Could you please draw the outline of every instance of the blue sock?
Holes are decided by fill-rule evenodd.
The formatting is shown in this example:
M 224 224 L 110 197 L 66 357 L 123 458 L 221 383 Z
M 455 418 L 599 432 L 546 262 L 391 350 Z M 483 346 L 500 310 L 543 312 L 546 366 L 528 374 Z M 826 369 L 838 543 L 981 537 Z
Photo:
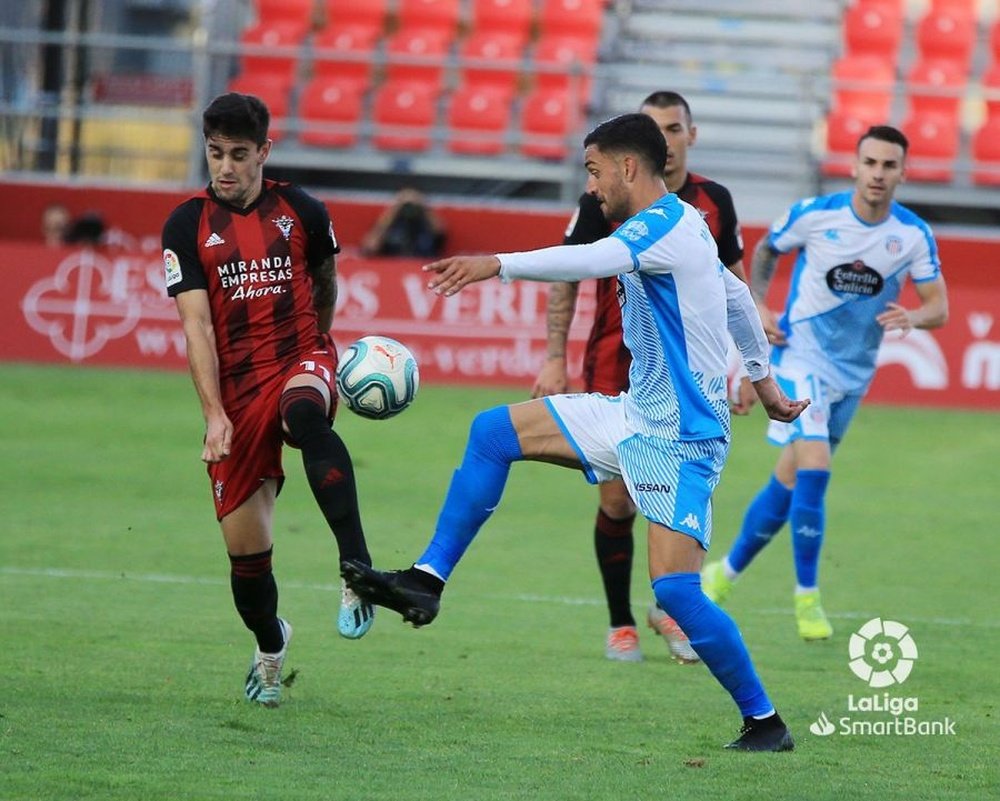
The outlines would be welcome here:
M 799 470 L 796 475 L 796 483 L 792 496 L 790 515 L 791 536 L 797 583 L 802 587 L 816 587 L 820 552 L 822 547 L 825 531 L 825 492 L 830 479 L 830 470 Z
M 455 471 L 431 541 L 416 563 L 430 567 L 445 582 L 479 530 L 499 503 L 508 476 L 511 463 L 523 457 L 508 407 L 503 406 L 480 412 L 473 421 L 461 466 Z
M 784 524 L 788 517 L 793 493 L 772 475 L 770 481 L 753 500 L 747 509 L 739 536 L 731 547 L 727 559 L 734 572 L 741 572 L 747 567 L 760 550 L 767 545 Z
M 699 573 L 674 573 L 661 576 L 653 580 L 652 585 L 655 596 L 661 608 L 675 620 L 690 640 L 691 645 L 711 672 L 729 693 L 738 706 L 743 717 L 764 715 L 772 711 L 773 707 L 756 673 L 740 632 L 732 618 L 702 592 Z

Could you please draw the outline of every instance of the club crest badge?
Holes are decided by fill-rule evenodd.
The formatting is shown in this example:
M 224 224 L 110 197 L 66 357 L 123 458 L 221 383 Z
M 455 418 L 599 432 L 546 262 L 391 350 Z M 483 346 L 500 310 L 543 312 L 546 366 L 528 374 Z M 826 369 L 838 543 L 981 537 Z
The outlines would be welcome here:
M 290 239 L 294 223 L 293 219 L 286 215 L 283 215 L 271 221 L 277 226 L 283 237 L 286 241 Z

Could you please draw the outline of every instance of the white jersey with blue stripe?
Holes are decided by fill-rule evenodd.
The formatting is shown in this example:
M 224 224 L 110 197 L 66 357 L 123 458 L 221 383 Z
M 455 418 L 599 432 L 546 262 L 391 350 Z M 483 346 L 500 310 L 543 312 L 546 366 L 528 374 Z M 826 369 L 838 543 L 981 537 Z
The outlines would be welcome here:
M 590 244 L 552 247 L 523 253 L 499 254 L 502 280 L 521 278 L 540 280 L 574 280 L 618 274 L 625 344 L 631 352 L 630 389 L 624 400 L 637 432 L 677 440 L 697 440 L 729 437 L 730 424 L 726 393 L 726 377 L 729 311 L 743 324 L 735 326 L 749 353 L 759 351 L 758 363 L 763 376 L 767 371 L 766 342 L 746 287 L 734 277 L 731 286 L 706 223 L 695 208 L 668 193 L 621 225 L 610 237 Z
M 838 392 L 864 393 L 874 374 L 877 353 L 884 331 L 874 318 L 897 299 L 908 275 L 917 283 L 935 280 L 941 275 L 936 243 L 928 225 L 911 210 L 893 201 L 887 218 L 873 225 L 858 218 L 851 205 L 852 191 L 801 200 L 770 228 L 767 242 L 774 252 L 785 253 L 798 250 L 785 309 L 779 323 L 787 338 L 787 344 L 773 348 L 772 364 L 797 368 L 817 376 Z
M 619 275 L 624 341 L 633 357 L 629 375 L 630 389 L 625 403 L 643 419 L 648 433 L 682 441 L 729 436 L 730 425 L 726 394 L 727 336 L 726 289 L 715 243 L 699 211 L 670 193 L 624 223 L 611 235 L 629 247 L 634 271 Z

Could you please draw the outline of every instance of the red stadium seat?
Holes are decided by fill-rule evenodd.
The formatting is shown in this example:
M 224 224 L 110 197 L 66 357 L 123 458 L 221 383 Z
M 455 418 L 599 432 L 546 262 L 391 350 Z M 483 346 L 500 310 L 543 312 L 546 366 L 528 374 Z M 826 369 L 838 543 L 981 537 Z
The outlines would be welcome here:
M 1000 120 L 1000 62 L 993 62 L 983 73 L 981 77 L 981 84 L 986 112 L 987 121 Z
M 520 77 L 522 54 L 522 44 L 514 35 L 502 32 L 484 31 L 476 31 L 466 38 L 460 48 L 460 73 L 465 84 L 492 85 L 510 92 L 516 91 Z
M 908 152 L 906 173 L 908 178 L 914 181 L 951 182 L 954 172 L 954 163 L 957 156 L 959 143 L 959 131 L 957 121 L 951 117 L 934 114 L 919 115 L 911 114 L 901 126 L 910 143 Z
M 991 25 L 989 31 L 989 49 L 992 62 L 1000 62 L 1000 16 Z
M 381 34 L 379 29 L 367 25 L 354 24 L 327 28 L 316 35 L 313 42 L 313 66 L 315 75 L 328 77 L 349 78 L 365 85 L 371 84 L 373 73 L 373 54 Z
M 443 31 L 450 37 L 456 33 L 461 10 L 461 0 L 398 0 L 397 15 L 399 26 L 404 29 L 409 28 L 433 29 Z
M 856 116 L 861 116 L 886 123 L 890 116 L 895 80 L 895 71 L 892 65 L 884 59 L 869 55 L 846 55 L 835 62 L 831 70 L 833 82 L 833 108 L 839 112 Z
M 452 95 L 448 115 L 449 138 L 447 147 L 452 153 L 489 155 L 501 154 L 505 149 L 504 136 L 509 126 L 511 115 L 512 95 L 504 90 L 489 86 L 467 85 L 458 88 Z
M 603 23 L 604 0 L 542 0 L 538 19 L 540 36 L 576 36 L 598 41 Z
M 254 4 L 257 14 L 258 23 L 275 24 L 288 24 L 305 28 L 310 28 L 313 22 L 314 0 L 255 0 Z
M 972 179 L 975 184 L 995 187 L 1000 185 L 1000 118 L 990 119 L 977 130 L 972 139 L 972 148 L 973 168 Z
M 572 36 L 542 36 L 536 44 L 533 55 L 535 67 L 534 76 L 537 87 L 543 88 L 565 90 L 571 87 L 581 100 L 589 98 L 593 68 L 597 53 L 597 42 L 588 39 Z
M 305 144 L 327 147 L 350 147 L 356 144 L 358 137 L 358 129 L 363 111 L 362 105 L 363 87 L 357 81 L 319 76 L 308 83 L 302 93 L 299 103 L 300 118 L 305 126 L 298 138 Z M 315 123 L 316 127 L 310 127 L 309 123 Z
M 918 52 L 922 58 L 949 59 L 961 65 L 964 71 L 968 71 L 977 35 L 977 24 L 975 16 L 952 9 L 932 9 L 918 21 L 915 35 Z
M 240 38 L 242 46 L 254 49 L 256 52 L 241 54 L 241 72 L 257 74 L 271 73 L 289 80 L 293 79 L 297 70 L 300 56 L 300 48 L 308 31 L 306 26 L 282 22 L 270 24 L 264 23 L 245 30 Z
M 324 0 L 326 13 L 326 26 L 335 28 L 346 25 L 356 25 L 375 28 L 381 31 L 385 25 L 388 11 L 387 6 L 388 0 L 341 0 Z
M 287 130 L 287 121 L 292 83 L 286 77 L 272 73 L 255 74 L 251 73 L 244 73 L 231 80 L 228 87 L 229 91 L 256 96 L 267 105 L 271 118 L 269 137 L 276 142 L 284 138 Z
M 451 35 L 439 29 L 421 29 L 405 28 L 396 32 L 386 44 L 387 60 L 387 78 L 394 81 L 405 80 L 414 80 L 426 83 L 441 83 L 444 75 L 444 68 L 451 40 Z
M 525 155 L 548 159 L 563 159 L 568 155 L 570 147 L 568 140 L 578 127 L 579 107 L 570 102 L 566 92 L 560 89 L 540 88 L 530 93 L 523 101 L 521 112 L 521 152 Z
M 879 57 L 895 64 L 904 30 L 902 13 L 891 6 L 875 3 L 860 3 L 848 8 L 844 15 L 843 39 L 847 53 L 854 55 L 866 54 Z
M 521 43 L 526 42 L 531 34 L 531 28 L 534 18 L 534 0 L 473 0 L 472 13 L 472 33 L 503 33 L 514 37 Z
M 871 125 L 883 123 L 883 119 L 873 120 L 852 113 L 834 110 L 828 114 L 826 121 L 827 128 L 826 139 L 826 158 L 822 161 L 821 170 L 826 176 L 850 176 L 858 141 Z
M 977 0 L 931 0 L 930 6 L 931 10 L 952 10 L 974 16 L 978 13 L 977 6 Z
M 437 85 L 407 81 L 387 81 L 376 92 L 373 103 L 372 120 L 375 126 L 373 143 L 376 148 L 384 150 L 425 151 L 431 147 L 431 130 L 436 118 Z
M 953 60 L 933 59 L 921 59 L 914 64 L 907 77 L 906 92 L 911 111 L 919 114 L 934 113 L 953 116 L 957 116 L 965 91 L 967 78 L 963 68 Z

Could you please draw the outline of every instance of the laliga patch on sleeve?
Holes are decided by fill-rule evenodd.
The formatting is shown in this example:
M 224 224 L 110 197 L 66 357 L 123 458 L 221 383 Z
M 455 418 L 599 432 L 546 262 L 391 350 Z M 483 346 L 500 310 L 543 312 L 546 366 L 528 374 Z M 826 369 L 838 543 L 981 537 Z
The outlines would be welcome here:
M 167 288 L 182 281 L 182 273 L 179 259 L 175 252 L 170 249 L 163 250 L 165 284 Z

